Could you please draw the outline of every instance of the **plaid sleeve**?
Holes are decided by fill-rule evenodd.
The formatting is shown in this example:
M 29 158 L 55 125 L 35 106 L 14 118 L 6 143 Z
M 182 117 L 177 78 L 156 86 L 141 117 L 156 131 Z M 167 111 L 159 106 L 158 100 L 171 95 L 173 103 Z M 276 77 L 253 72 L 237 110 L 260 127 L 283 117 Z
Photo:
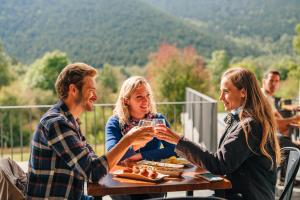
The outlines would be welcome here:
M 53 120 L 53 123 L 48 123 L 46 128 L 48 129 L 46 137 L 49 145 L 61 159 L 63 159 L 66 164 L 71 168 L 76 168 L 78 172 L 84 176 L 87 180 L 90 176 L 94 180 L 98 180 L 102 177 L 107 173 L 108 166 L 107 161 L 105 156 L 99 157 L 95 156 L 95 154 L 90 154 L 89 147 L 87 147 L 85 142 L 81 141 L 76 132 L 62 119 L 60 120 Z
M 90 144 L 89 145 L 86 141 L 86 145 L 90 152 L 91 153 L 95 154 L 94 150 L 93 149 Z

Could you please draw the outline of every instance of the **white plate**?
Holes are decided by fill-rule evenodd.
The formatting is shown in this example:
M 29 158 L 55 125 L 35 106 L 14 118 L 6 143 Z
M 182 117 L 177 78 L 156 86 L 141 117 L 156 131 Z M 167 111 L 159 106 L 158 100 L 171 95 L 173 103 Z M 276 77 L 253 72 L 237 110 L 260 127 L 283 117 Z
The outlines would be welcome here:
M 191 163 L 184 158 L 176 158 L 175 160 L 165 159 L 164 159 L 160 161 L 164 163 L 175 164 L 184 165 L 186 167 L 191 167 L 193 166 L 192 163 Z
M 180 164 L 175 164 L 167 163 L 159 162 L 151 161 L 143 160 L 141 161 L 140 161 L 136 164 L 141 165 L 145 165 L 156 166 L 163 167 L 174 168 L 181 169 L 179 168 L 184 168 L 184 165 Z
M 162 181 L 164 177 L 168 177 L 168 175 L 165 175 L 157 172 L 157 177 L 154 179 L 138 174 L 132 173 L 124 173 L 123 170 L 117 170 L 112 173 L 112 174 L 116 176 L 126 178 L 140 180 L 152 182 L 158 182 Z

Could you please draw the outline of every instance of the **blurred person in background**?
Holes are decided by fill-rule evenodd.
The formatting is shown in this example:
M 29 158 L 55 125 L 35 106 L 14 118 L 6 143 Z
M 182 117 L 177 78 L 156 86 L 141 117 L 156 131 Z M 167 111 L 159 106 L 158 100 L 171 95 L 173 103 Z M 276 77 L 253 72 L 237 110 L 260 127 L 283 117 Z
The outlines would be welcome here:
M 296 122 L 300 121 L 300 117 L 299 115 L 295 115 L 291 117 L 285 118 L 280 114 L 279 110 L 280 98 L 276 97 L 275 98 L 275 94 L 279 88 L 280 84 L 280 79 L 281 77 L 279 71 L 275 70 L 270 70 L 264 74 L 262 83 L 262 87 L 261 89 L 264 95 L 266 96 L 272 107 L 272 111 L 274 114 L 278 127 L 278 129 L 280 133 L 283 137 L 289 137 L 289 124 L 294 123 L 298 123 Z M 284 145 L 285 139 L 282 140 L 283 146 L 287 145 Z M 299 148 L 299 143 L 298 146 Z
M 279 143 L 281 147 L 294 147 L 300 149 L 300 142 L 299 140 L 293 141 L 292 140 L 290 133 L 289 124 L 294 123 L 298 123 L 296 122 L 300 120 L 300 115 L 295 115 L 291 117 L 285 118 L 283 117 L 279 111 L 280 105 L 280 99 L 279 97 L 275 97 L 275 94 L 279 88 L 280 84 L 280 78 L 281 80 L 280 72 L 276 70 L 269 70 L 264 74 L 262 83 L 262 87 L 261 89 L 263 93 L 268 100 L 272 107 L 272 113 L 274 114 L 278 129 L 277 132 L 277 136 L 279 140 Z M 280 184 L 284 184 L 287 163 L 285 163 L 281 166 L 280 175 Z M 300 181 L 299 180 L 295 180 L 294 182 L 294 186 L 298 186 L 300 185 Z

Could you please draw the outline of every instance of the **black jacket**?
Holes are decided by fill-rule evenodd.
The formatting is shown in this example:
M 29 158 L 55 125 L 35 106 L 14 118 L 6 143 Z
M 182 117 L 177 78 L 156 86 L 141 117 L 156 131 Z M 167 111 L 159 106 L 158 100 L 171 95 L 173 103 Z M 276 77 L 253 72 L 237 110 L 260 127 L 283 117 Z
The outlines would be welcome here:
M 206 149 L 184 138 L 180 140 L 176 147 L 177 154 L 184 157 L 196 165 L 204 165 L 206 169 L 215 174 L 222 175 L 226 175 L 232 184 L 232 189 L 226 191 L 227 198 L 230 198 L 230 194 L 241 193 L 244 199 L 256 199 L 260 200 L 265 199 L 275 199 L 276 167 L 271 168 L 272 162 L 266 157 L 261 154 L 259 147 L 262 135 L 262 126 L 249 117 L 241 122 L 236 114 L 232 123 L 226 127 L 225 131 L 221 138 L 217 151 L 214 153 L 210 152 Z M 250 131 L 248 135 L 248 143 L 247 145 L 245 134 L 241 124 L 244 123 Z M 267 149 L 275 162 L 274 152 L 268 143 Z

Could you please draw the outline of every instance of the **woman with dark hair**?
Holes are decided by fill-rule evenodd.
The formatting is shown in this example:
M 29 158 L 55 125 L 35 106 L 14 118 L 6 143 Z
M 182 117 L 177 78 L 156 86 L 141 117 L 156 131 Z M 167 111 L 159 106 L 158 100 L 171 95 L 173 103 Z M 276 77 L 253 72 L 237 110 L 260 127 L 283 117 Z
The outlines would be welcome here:
M 223 103 L 225 108 L 229 113 L 225 119 L 227 125 L 219 143 L 218 148 L 216 152 L 210 152 L 206 149 L 173 132 L 165 126 L 158 126 L 155 133 L 157 138 L 176 144 L 175 150 L 177 154 L 184 157 L 195 164 L 203 166 L 212 173 L 220 175 L 226 175 L 232 184 L 232 189 L 225 191 L 226 198 L 231 199 L 239 197 L 246 199 L 275 199 L 276 169 L 281 160 L 280 149 L 276 135 L 276 124 L 271 110 L 271 106 L 263 95 L 256 79 L 253 73 L 246 69 L 240 68 L 231 68 L 223 74 L 221 82 L 221 92 L 220 99 Z

